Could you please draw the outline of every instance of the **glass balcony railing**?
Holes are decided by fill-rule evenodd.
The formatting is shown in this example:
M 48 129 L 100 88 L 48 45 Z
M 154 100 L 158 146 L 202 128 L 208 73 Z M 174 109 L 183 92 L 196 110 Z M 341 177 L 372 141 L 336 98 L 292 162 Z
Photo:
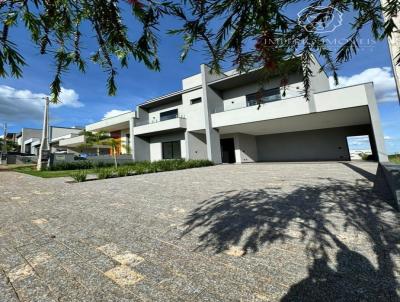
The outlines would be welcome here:
M 263 97 L 261 100 L 248 98 L 244 101 L 239 104 L 235 105 L 232 105 L 228 107 L 221 103 L 216 109 L 215 107 L 214 113 L 224 112 L 228 111 L 237 110 L 249 107 L 258 106 L 262 106 L 267 104 L 276 102 L 285 101 L 298 98 L 300 97 L 304 97 L 304 93 L 299 93 L 299 94 L 284 98 L 281 97 L 281 95 L 275 95 Z

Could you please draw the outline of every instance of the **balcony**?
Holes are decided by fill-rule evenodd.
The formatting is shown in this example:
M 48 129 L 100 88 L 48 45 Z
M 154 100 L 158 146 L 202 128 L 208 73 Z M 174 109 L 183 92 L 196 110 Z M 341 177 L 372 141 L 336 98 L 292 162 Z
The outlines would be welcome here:
M 146 121 L 147 122 L 139 122 L 135 125 L 134 130 L 134 135 L 151 135 L 171 131 L 182 130 L 186 129 L 186 118 L 182 117 L 170 118 L 172 119 L 154 121 L 150 122 Z
M 292 117 L 325 112 L 329 112 L 347 109 L 364 107 L 368 106 L 368 99 L 372 98 L 373 94 L 373 88 L 371 83 L 366 83 L 342 88 L 332 89 L 324 92 L 314 93 L 312 98 L 309 102 L 301 95 L 279 100 L 274 100 L 263 103 L 259 106 L 253 102 L 242 103 L 237 107 L 212 114 L 212 126 L 216 128 L 264 121 L 275 120 Z
M 212 119 L 212 126 L 215 128 L 223 127 L 233 125 L 250 123 L 267 120 L 274 119 L 296 115 L 306 114 L 309 113 L 309 104 L 303 96 L 295 96 L 295 97 L 284 99 L 271 101 L 260 104 L 260 106 L 253 102 L 248 102 L 239 107 L 232 109 L 214 113 L 211 117 Z

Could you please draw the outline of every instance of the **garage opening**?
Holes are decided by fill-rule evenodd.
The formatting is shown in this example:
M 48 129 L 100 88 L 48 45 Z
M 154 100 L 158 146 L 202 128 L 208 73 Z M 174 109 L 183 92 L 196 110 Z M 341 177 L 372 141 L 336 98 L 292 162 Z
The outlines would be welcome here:
M 235 163 L 236 161 L 235 154 L 234 139 L 232 138 L 229 138 L 225 139 L 221 139 L 220 142 L 221 146 L 221 150 L 222 162 L 225 163 Z
M 372 160 L 374 159 L 372 150 L 371 145 L 370 139 L 368 135 L 363 135 L 361 136 L 348 136 L 347 138 L 347 142 L 349 150 L 350 158 L 352 160 Z

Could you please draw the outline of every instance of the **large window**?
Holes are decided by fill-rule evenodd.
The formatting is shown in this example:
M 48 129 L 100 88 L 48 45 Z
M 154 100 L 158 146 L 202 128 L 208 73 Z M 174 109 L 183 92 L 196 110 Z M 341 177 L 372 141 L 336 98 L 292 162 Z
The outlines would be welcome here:
M 247 106 L 252 106 L 265 103 L 281 100 L 280 88 L 278 87 L 279 88 L 275 88 L 267 90 L 262 90 L 256 93 L 252 94 L 246 96 Z
M 171 110 L 163 112 L 160 113 L 160 121 L 163 121 L 173 119 L 178 117 L 178 109 L 174 109 L 172 110 Z
M 163 159 L 180 159 L 181 157 L 181 146 L 180 141 L 173 141 L 171 142 L 163 142 L 162 145 L 162 151 Z

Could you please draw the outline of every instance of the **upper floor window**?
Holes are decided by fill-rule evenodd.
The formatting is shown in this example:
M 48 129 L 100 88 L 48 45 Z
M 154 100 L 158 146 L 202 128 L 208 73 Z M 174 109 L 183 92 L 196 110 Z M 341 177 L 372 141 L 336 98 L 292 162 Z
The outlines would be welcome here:
M 160 121 L 163 121 L 173 119 L 178 117 L 178 109 L 174 109 L 172 110 L 171 110 L 163 112 L 160 113 Z
M 199 98 L 191 99 L 190 101 L 191 105 L 201 103 L 202 102 L 202 98 L 200 96 Z
M 257 92 L 246 96 L 246 100 L 247 106 L 252 106 L 265 103 L 281 100 L 280 88 L 278 87 L 276 88 L 265 90 L 263 89 Z

